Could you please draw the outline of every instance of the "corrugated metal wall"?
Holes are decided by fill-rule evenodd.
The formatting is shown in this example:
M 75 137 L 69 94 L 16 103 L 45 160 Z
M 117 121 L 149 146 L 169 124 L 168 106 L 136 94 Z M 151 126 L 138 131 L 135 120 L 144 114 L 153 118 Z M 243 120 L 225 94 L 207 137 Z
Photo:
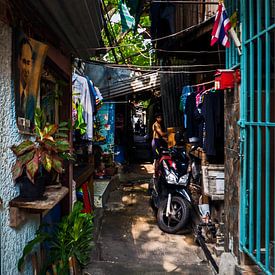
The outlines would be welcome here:
M 190 74 L 174 73 L 167 73 L 167 74 L 161 73 L 160 76 L 161 91 L 162 101 L 162 105 L 164 117 L 164 121 L 165 127 L 183 127 L 183 117 L 179 110 L 180 98 L 183 86 L 190 84 Z
M 176 9 L 176 16 L 175 20 L 176 32 L 178 32 L 191 26 L 201 23 L 201 22 L 210 18 L 215 14 L 217 9 L 217 5 L 207 4 L 189 4 L 177 3 L 176 5 L 175 3 Z M 217 0 L 209 0 L 206 2 L 217 2 Z M 198 0 L 199 3 L 202 0 Z

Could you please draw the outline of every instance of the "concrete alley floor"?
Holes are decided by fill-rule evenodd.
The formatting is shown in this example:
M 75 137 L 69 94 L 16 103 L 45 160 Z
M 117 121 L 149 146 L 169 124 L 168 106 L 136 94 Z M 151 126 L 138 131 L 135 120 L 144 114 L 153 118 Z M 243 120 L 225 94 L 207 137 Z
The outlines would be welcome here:
M 122 174 L 120 186 L 115 190 L 111 192 L 108 202 L 102 214 L 99 231 L 98 229 L 95 239 L 95 246 L 92 255 L 91 262 L 84 272 L 84 274 L 99 275 L 103 275 L 161 274 L 213 274 L 207 263 L 198 257 L 197 252 L 199 249 L 193 242 L 193 237 L 190 232 L 180 235 L 171 235 L 163 233 L 157 226 L 156 219 L 152 210 L 149 205 L 149 197 L 147 193 L 148 183 L 153 172 L 151 164 L 131 166 L 123 176 Z

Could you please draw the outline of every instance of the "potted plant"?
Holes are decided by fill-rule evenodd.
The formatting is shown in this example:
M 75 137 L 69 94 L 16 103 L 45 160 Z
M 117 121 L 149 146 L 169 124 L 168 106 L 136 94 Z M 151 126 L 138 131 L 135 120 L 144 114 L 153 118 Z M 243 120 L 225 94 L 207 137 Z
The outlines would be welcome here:
M 18 260 L 18 271 L 22 271 L 26 258 L 30 255 L 37 245 L 42 244 L 41 248 L 47 250 L 45 256 L 40 265 L 40 274 L 57 274 L 61 275 L 65 274 L 69 274 L 69 263 L 71 258 L 75 259 L 77 263 L 80 267 L 83 267 L 89 263 L 93 241 L 93 234 L 94 230 L 93 217 L 91 214 L 82 213 L 83 205 L 81 202 L 76 202 L 74 205 L 71 213 L 63 218 L 60 223 L 55 226 L 53 230 L 51 229 L 48 233 L 49 227 L 48 225 L 41 225 L 37 231 L 34 239 L 28 242 L 23 251 L 22 257 Z M 80 274 L 76 272 L 72 274 Z
M 12 170 L 14 179 L 17 184 L 19 184 L 21 197 L 29 200 L 42 199 L 45 188 L 46 180 L 50 180 L 50 174 L 52 170 L 59 174 L 63 173 L 63 163 L 65 159 L 73 159 L 70 150 L 70 145 L 67 139 L 68 124 L 67 122 L 63 122 L 58 125 L 54 124 L 46 124 L 44 113 L 40 109 L 36 109 L 35 114 L 35 140 L 26 140 L 17 145 L 13 145 L 11 148 L 17 158 L 16 162 Z

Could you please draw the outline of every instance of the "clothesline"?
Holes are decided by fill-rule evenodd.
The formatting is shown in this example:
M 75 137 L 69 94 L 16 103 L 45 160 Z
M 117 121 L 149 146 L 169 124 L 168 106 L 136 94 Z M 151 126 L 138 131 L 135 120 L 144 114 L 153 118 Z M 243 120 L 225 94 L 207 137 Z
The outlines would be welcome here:
M 204 91 L 205 93 L 215 89 L 215 87 L 213 85 L 211 88 L 207 89 Z
M 165 4 L 165 3 L 182 4 L 189 4 L 202 5 L 200 4 L 205 5 L 217 5 L 221 2 L 215 2 L 207 1 L 209 2 L 189 1 L 178 1 L 180 0 L 176 1 L 170 0 L 166 1 L 156 0 L 152 0 L 151 3 L 160 3 Z
M 210 84 L 216 82 L 214 80 L 212 81 L 210 81 L 198 84 L 193 85 L 189 85 L 192 87 L 196 87 L 205 85 Z

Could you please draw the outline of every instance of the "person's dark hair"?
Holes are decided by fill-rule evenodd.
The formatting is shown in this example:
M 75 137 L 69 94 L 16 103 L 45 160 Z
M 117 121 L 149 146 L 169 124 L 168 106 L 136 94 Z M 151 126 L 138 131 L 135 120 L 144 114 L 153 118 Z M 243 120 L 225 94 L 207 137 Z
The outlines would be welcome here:
M 34 62 L 35 58 L 35 54 L 33 50 L 33 48 L 31 44 L 29 39 L 25 37 L 20 41 L 19 48 L 19 56 L 21 59 L 22 53 L 22 49 L 24 45 L 28 45 L 30 47 L 32 54 L 32 59 Z
M 162 117 L 162 114 L 160 113 L 156 113 L 154 116 L 155 119 L 160 116 Z

